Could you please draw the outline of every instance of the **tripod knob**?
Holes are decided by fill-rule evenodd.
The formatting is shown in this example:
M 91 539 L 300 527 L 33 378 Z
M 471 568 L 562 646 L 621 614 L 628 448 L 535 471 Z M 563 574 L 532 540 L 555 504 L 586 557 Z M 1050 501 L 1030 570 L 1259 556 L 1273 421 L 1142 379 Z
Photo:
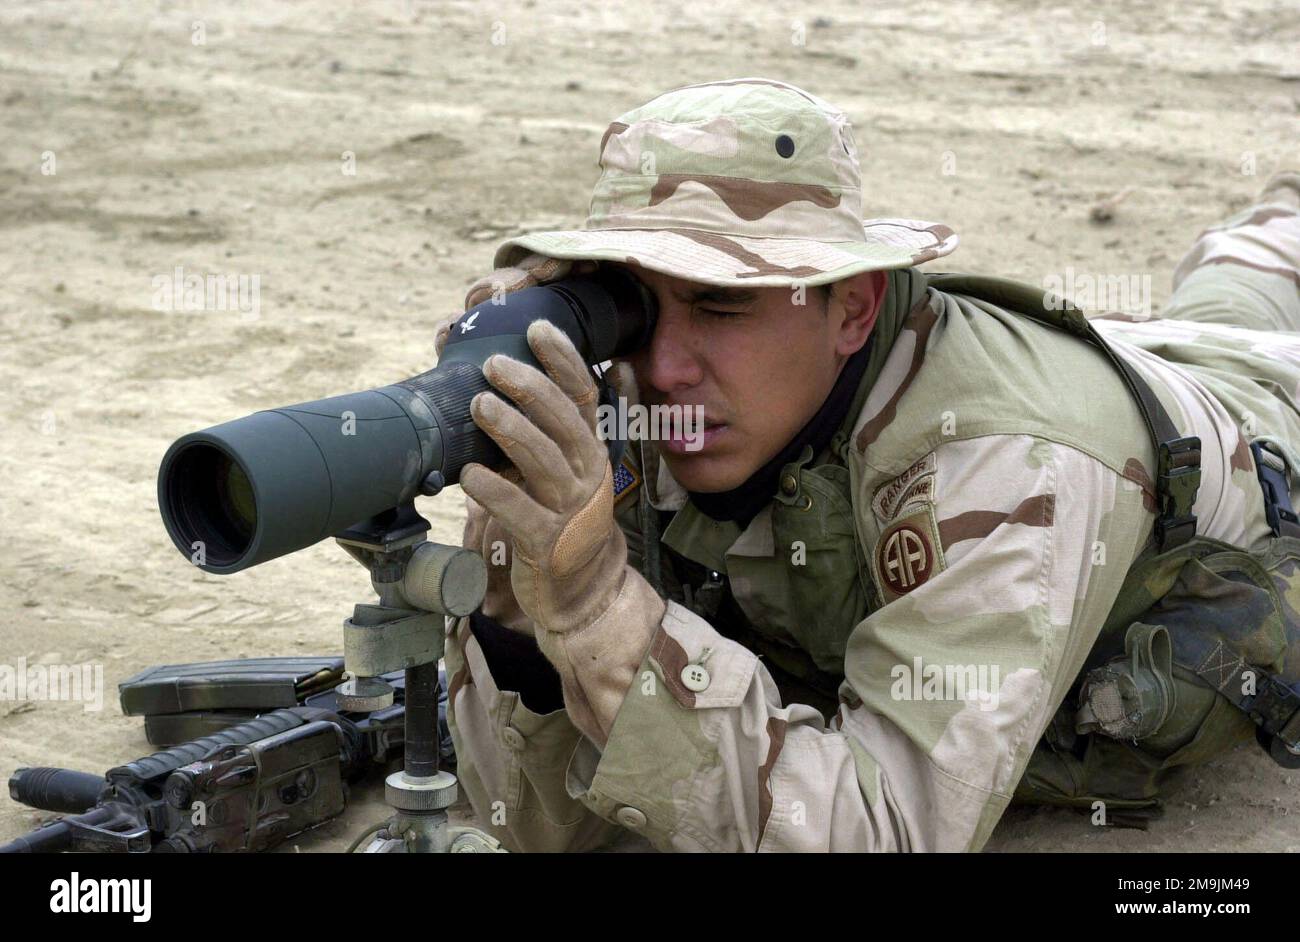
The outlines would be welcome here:
M 426 611 L 458 617 L 470 614 L 481 605 L 487 586 L 487 569 L 484 560 L 476 553 L 461 547 L 425 541 L 416 547 L 407 563 L 402 583 L 402 593 L 412 606 Z

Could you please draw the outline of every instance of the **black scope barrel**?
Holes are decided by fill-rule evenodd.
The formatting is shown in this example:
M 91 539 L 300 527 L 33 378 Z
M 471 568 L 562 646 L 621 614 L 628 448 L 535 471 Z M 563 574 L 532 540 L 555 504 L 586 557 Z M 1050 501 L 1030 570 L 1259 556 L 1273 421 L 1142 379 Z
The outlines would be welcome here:
M 468 406 L 475 395 L 490 388 L 481 365 L 499 352 L 537 366 L 526 339 L 528 324 L 544 318 L 565 333 L 590 365 L 630 354 L 649 342 L 656 320 L 655 298 L 631 273 L 605 267 L 590 275 L 566 279 L 491 299 L 464 313 L 453 326 L 438 367 L 390 386 L 260 412 L 183 436 L 165 453 L 158 476 L 158 499 L 163 520 L 176 547 L 198 567 L 216 574 L 232 573 L 309 546 L 445 485 L 457 483 L 461 469 L 472 461 L 499 468 L 505 460 L 497 446 L 472 422 Z

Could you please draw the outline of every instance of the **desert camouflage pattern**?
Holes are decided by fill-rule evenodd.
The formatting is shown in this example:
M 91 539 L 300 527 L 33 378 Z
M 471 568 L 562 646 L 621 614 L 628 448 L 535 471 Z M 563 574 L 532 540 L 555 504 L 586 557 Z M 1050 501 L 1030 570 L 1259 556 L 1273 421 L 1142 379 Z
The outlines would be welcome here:
M 890 272 L 890 294 L 860 399 L 829 453 L 790 465 L 799 487 L 780 495 L 745 528 L 711 522 L 692 507 L 648 441 L 637 443 L 638 486 L 615 507 L 635 564 L 644 562 L 648 506 L 677 511 L 658 542 L 702 569 L 726 574 L 750 632 L 742 645 L 724 618 L 661 572 L 668 609 L 602 751 L 577 733 L 563 710 L 540 717 L 496 685 L 464 621 L 450 631 L 451 716 L 465 789 L 491 832 L 515 849 L 585 850 L 632 831 L 664 851 L 976 851 L 982 847 L 1013 796 L 1071 684 L 1082 670 L 1152 529 L 1155 455 L 1140 414 L 1113 367 L 1094 346 L 979 298 L 936 290 L 915 270 Z M 1252 550 L 1268 544 L 1248 441 L 1269 436 L 1293 451 L 1300 441 L 1300 298 L 1279 286 L 1300 271 L 1300 215 L 1290 206 L 1253 207 L 1239 228 L 1218 228 L 1195 246 L 1207 265 L 1188 269 L 1165 313 L 1190 319 L 1098 322 L 1116 351 L 1144 375 L 1181 429 L 1201 436 L 1203 476 L 1195 507 L 1199 535 Z M 1207 293 L 1216 277 L 1229 294 L 1265 308 L 1242 321 L 1279 324 L 1291 333 L 1234 327 L 1238 306 L 1226 302 L 1212 324 Z M 1285 605 L 1300 606 L 1296 560 L 1280 559 L 1274 569 Z M 1273 271 L 1262 271 L 1236 238 L 1273 247 Z M 1230 714 L 1236 709 L 1207 689 L 1200 709 Z M 812 705 L 828 677 L 838 686 L 831 702 Z M 795 564 L 796 540 L 804 544 L 807 565 Z
M 1260 203 L 1204 230 L 1176 269 L 1173 282 L 1176 293 L 1163 316 L 1184 321 L 1238 325 L 1265 331 L 1297 331 L 1293 315 L 1298 280 L 1294 260 L 1300 256 L 1300 234 L 1294 225 L 1294 201 Z M 1300 174 L 1279 175 L 1290 178 L 1292 186 L 1300 185 Z
M 957 246 L 957 237 L 948 226 L 910 219 L 862 219 L 861 171 L 857 146 L 847 117 L 828 103 L 795 87 L 769 79 L 751 78 L 689 86 L 672 90 L 623 115 L 610 124 L 599 144 L 600 176 L 594 188 L 588 219 L 582 230 L 533 233 L 508 240 L 497 251 L 494 268 L 510 268 L 531 252 L 558 258 L 634 262 L 646 268 L 703 283 L 760 286 L 814 285 L 836 281 L 857 272 L 910 266 L 948 254 Z

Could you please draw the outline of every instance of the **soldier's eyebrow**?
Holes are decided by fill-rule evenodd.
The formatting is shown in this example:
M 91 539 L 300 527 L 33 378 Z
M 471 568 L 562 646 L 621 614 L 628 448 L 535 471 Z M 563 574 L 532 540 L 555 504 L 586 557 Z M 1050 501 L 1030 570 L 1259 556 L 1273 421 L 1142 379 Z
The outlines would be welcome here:
M 676 300 L 684 304 L 707 303 L 738 306 L 753 304 L 757 298 L 757 292 L 752 289 L 737 289 L 703 285 L 684 291 L 673 288 L 673 294 Z

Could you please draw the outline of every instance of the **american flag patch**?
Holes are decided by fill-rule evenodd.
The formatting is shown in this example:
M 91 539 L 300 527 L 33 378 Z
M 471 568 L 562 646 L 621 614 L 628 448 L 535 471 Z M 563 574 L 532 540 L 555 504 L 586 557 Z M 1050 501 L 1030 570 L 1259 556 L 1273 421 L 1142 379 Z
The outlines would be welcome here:
M 640 483 L 640 478 L 636 471 L 630 466 L 626 457 L 615 470 L 614 468 L 613 483 L 614 496 L 616 502 L 627 494 L 632 492 Z

